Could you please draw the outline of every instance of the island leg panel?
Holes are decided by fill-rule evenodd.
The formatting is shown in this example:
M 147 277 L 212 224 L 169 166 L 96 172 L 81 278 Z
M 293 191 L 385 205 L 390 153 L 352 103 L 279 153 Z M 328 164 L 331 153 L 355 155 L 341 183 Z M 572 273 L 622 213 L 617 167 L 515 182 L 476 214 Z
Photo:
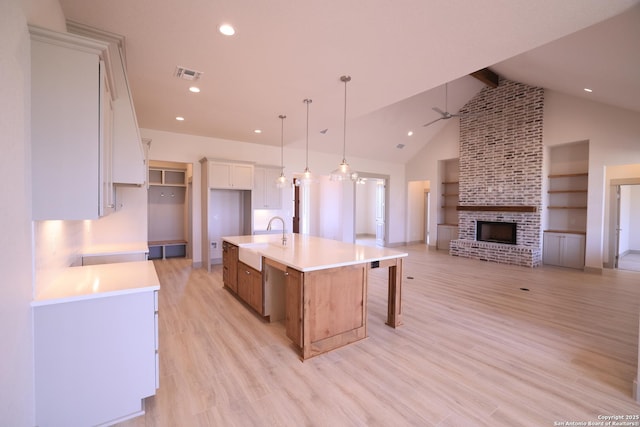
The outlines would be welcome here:
M 292 340 L 295 345 L 299 348 L 303 347 L 302 327 L 303 305 L 302 294 L 304 279 L 304 274 L 297 270 L 288 267 L 286 268 L 285 295 L 285 328 L 287 337 Z
M 367 270 L 367 264 L 360 264 L 342 267 L 320 270 L 304 273 L 303 294 L 303 305 L 302 358 L 306 359 L 362 339 L 366 337 Z
M 389 274 L 388 281 L 388 312 L 386 324 L 394 328 L 403 325 L 402 316 L 402 278 L 403 262 L 402 258 L 397 258 L 395 265 L 390 265 L 388 269 Z

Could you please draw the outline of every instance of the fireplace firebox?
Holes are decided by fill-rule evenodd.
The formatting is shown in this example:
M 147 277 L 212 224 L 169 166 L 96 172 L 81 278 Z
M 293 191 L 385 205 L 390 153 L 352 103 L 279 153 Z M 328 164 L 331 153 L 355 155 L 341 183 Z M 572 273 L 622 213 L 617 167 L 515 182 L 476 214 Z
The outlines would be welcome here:
M 511 244 L 515 245 L 517 241 L 516 237 L 517 224 L 513 222 L 502 222 L 476 221 L 476 240 L 481 241 L 498 243 Z

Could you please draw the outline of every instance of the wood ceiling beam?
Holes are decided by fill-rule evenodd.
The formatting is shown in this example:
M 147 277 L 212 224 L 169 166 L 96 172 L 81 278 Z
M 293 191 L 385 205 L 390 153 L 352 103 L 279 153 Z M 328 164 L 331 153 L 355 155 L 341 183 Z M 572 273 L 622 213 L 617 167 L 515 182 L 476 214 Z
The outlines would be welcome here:
M 482 69 L 477 71 L 470 74 L 473 77 L 479 80 L 488 86 L 494 88 L 498 86 L 499 82 L 499 75 L 487 68 Z

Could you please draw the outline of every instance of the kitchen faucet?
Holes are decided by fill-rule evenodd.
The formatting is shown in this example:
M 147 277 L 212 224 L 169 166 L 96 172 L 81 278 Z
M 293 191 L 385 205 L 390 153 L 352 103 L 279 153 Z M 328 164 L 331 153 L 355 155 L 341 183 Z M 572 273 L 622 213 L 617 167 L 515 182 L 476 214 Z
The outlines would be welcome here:
M 285 226 L 285 222 L 283 218 L 279 216 L 275 216 L 270 219 L 267 227 L 267 231 L 270 231 L 272 228 L 272 222 L 277 219 L 281 221 L 282 223 L 282 233 L 283 231 L 282 238 L 282 246 L 286 246 L 287 241 L 285 233 L 286 233 Z

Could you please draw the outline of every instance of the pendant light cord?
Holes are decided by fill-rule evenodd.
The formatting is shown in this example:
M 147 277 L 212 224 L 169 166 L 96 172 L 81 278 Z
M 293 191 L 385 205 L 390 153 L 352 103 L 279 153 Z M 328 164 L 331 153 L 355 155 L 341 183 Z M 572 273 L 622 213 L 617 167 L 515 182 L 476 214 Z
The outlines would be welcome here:
M 346 125 L 347 119 L 346 121 L 347 103 L 347 83 L 351 80 L 351 76 L 342 76 L 340 81 L 343 81 L 345 85 L 344 96 L 344 114 L 343 137 L 343 163 L 346 163 Z
M 283 146 L 284 146 L 283 142 L 284 124 L 284 120 L 286 117 L 286 115 L 279 115 L 279 117 L 281 120 L 281 170 L 282 174 L 284 171 L 283 152 Z
M 305 171 L 308 171 L 308 157 L 309 149 L 308 151 L 309 139 L 309 104 L 313 101 L 310 99 L 305 99 L 302 101 L 306 103 L 306 156 Z

